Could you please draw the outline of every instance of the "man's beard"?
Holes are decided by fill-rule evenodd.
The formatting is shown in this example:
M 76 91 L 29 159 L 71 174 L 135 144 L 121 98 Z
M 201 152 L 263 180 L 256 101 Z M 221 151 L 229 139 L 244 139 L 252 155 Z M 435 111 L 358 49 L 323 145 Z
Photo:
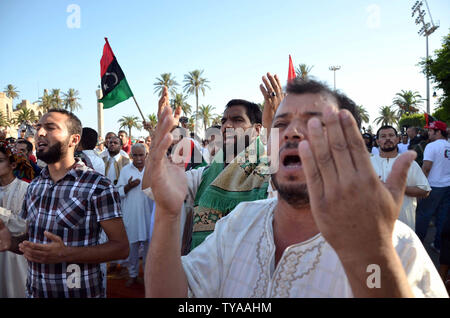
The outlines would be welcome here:
M 274 187 L 278 192 L 281 198 L 293 207 L 297 208 L 310 205 L 309 195 L 306 183 L 299 183 L 288 185 L 279 184 L 276 177 L 276 174 L 272 174 L 272 180 Z
M 390 147 L 380 147 L 380 149 L 384 152 L 391 152 L 397 149 L 397 147 L 398 146 L 394 145 Z
M 48 164 L 52 164 L 57 162 L 61 160 L 61 159 L 67 152 L 67 145 L 66 147 L 62 146 L 67 144 L 63 142 L 58 142 L 51 146 L 50 146 L 47 152 L 41 151 L 37 151 L 36 154 L 37 158 Z

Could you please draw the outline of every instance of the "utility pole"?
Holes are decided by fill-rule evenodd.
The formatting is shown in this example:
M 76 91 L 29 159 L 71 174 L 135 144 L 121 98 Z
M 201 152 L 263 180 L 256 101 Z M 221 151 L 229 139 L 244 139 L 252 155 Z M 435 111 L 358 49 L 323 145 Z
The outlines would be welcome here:
M 416 1 L 412 8 L 411 7 L 412 13 L 412 18 L 417 14 L 415 21 L 416 25 L 422 23 L 422 26 L 418 33 L 420 35 L 424 35 L 426 38 L 426 61 L 428 62 L 429 55 L 428 42 L 428 37 L 440 26 L 438 22 L 436 26 L 432 19 L 430 11 L 426 0 L 421 1 Z M 430 113 L 430 99 L 429 80 L 428 67 L 426 63 L 426 93 L 427 97 L 426 99 L 427 103 L 426 108 L 427 106 L 427 113 Z M 425 2 L 429 16 L 432 23 L 428 22 L 426 24 L 424 18 L 426 14 L 425 10 L 421 9 L 423 2 Z
M 329 70 L 334 72 L 334 89 L 336 92 L 336 71 L 339 70 L 340 70 L 341 66 L 331 66 L 330 65 Z

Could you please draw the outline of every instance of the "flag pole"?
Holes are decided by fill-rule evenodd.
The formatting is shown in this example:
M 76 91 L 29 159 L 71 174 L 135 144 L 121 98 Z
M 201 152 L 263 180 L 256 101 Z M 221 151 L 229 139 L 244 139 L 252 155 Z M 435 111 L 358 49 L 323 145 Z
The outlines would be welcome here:
M 145 120 L 145 118 L 135 98 L 134 95 L 132 96 L 135 103 L 138 109 L 143 120 L 144 122 Z

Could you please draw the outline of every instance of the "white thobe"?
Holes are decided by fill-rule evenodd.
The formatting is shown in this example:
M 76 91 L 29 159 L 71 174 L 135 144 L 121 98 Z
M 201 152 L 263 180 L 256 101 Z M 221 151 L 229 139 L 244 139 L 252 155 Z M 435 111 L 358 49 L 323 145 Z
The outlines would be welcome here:
M 145 167 L 141 172 L 132 163 L 128 163 L 121 171 L 117 186 L 121 199 L 121 205 L 123 216 L 123 220 L 127 233 L 129 242 L 131 243 L 150 240 L 152 225 L 153 201 L 141 190 L 143 176 L 145 171 Z M 141 180 L 140 184 L 125 194 L 124 187 L 127 184 L 130 177 Z
M 407 151 L 408 149 L 408 144 L 399 143 L 398 146 L 398 153 L 400 154 Z
M 306 241 L 287 247 L 275 268 L 275 247 L 273 235 L 273 211 L 278 199 L 270 199 L 241 203 L 229 214 L 218 221 L 212 234 L 189 254 L 182 257 L 182 263 L 188 282 L 189 297 L 237 298 L 290 297 L 354 297 L 343 267 L 336 253 L 320 233 Z M 399 256 L 406 273 L 408 281 L 416 297 L 448 297 L 445 287 L 435 267 L 419 239 L 411 229 L 400 222 L 396 222 L 393 235 L 393 244 Z
M 23 255 L 19 255 L 8 251 L 0 253 L 0 298 L 26 298 L 26 283 L 28 267 L 27 261 Z M 6 186 L 0 188 L 0 200 L 1 206 L 9 212 L 15 217 L 17 217 L 21 209 L 28 186 L 28 183 L 25 182 L 16 178 L 13 182 Z
M 407 180 L 406 185 L 419 188 L 426 191 L 431 191 L 431 188 L 426 177 L 417 162 L 413 161 L 408 171 Z M 399 220 L 407 224 L 413 230 L 415 230 L 415 221 L 417 202 L 417 198 L 405 195 L 400 213 Z M 392 169 L 392 167 L 395 161 L 399 156 L 392 158 L 382 158 L 378 155 L 375 155 L 370 158 L 373 166 L 380 179 L 385 183 Z
M 105 164 L 102 158 L 93 150 L 83 150 L 82 152 L 88 157 L 92 164 L 94 170 L 98 172 L 103 175 L 105 175 Z

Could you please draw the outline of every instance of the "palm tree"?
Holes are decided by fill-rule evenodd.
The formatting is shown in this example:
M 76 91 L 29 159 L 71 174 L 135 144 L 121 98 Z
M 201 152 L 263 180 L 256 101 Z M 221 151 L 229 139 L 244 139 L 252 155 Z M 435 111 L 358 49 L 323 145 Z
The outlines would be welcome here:
M 136 116 L 121 116 L 123 117 L 119 119 L 118 122 L 120 125 L 119 129 L 124 128 L 128 128 L 129 132 L 128 136 L 131 138 L 131 129 L 134 128 L 141 129 L 142 126 L 141 125 L 139 122 L 139 118 Z
M 76 110 L 81 109 L 81 105 L 77 101 L 81 98 L 78 97 L 79 93 L 78 90 L 76 90 L 72 88 L 70 88 L 67 93 L 63 93 L 64 97 L 64 108 L 73 112 Z
M 205 93 L 205 89 L 207 88 L 211 89 L 210 88 L 207 84 L 209 82 L 206 78 L 202 78 L 203 70 L 194 70 L 184 75 L 184 82 L 185 84 L 183 88 L 185 93 L 191 94 L 189 95 L 195 94 L 196 99 L 196 103 L 195 120 L 197 124 L 199 111 L 198 106 L 198 95 L 200 90 L 203 94 L 204 97 Z
M 39 102 L 39 106 L 43 111 L 45 113 L 50 109 L 52 108 L 52 96 L 48 94 L 48 90 L 44 88 L 44 92 L 43 96 L 40 97 L 38 101 Z
M 0 126 L 2 127 L 6 127 L 10 126 L 10 122 L 8 120 L 2 113 L 1 111 L 0 114 Z
M 214 114 L 212 114 L 212 112 L 215 108 L 211 105 L 201 105 L 199 109 L 198 116 L 203 122 L 205 130 L 209 127 L 211 119 L 213 118 Z
M 305 80 L 306 79 L 307 79 L 309 73 L 313 67 L 314 66 L 309 66 L 306 64 L 299 64 L 298 68 L 296 70 L 297 77 L 299 77 Z
M 172 96 L 175 96 L 176 92 L 176 90 L 175 86 L 176 86 L 180 85 L 175 81 L 175 78 L 171 78 L 171 73 L 164 73 L 160 75 L 160 78 L 156 78 L 157 82 L 156 81 L 153 85 L 155 86 L 154 92 L 159 94 L 157 95 L 161 97 L 164 86 L 166 86 Z
M 60 96 L 60 89 L 52 89 L 51 98 L 52 109 L 53 108 L 62 108 L 63 102 L 63 101 Z
M 369 116 L 368 112 L 365 108 L 365 107 L 361 105 L 357 105 L 357 112 L 359 113 L 361 120 L 365 123 L 369 123 Z
M 19 93 L 21 93 L 16 89 L 18 88 L 12 85 L 13 84 L 9 84 L 5 87 L 4 92 L 8 98 L 11 98 L 13 100 L 19 97 Z
M 214 126 L 216 125 L 221 126 L 222 122 L 222 115 L 216 115 L 212 118 L 212 122 L 211 125 Z
M 157 118 L 158 117 L 154 114 L 151 114 L 149 115 L 148 116 L 148 122 L 151 126 L 152 131 L 156 126 L 158 121 Z
M 170 101 L 171 107 L 174 110 L 179 107 L 181 107 L 181 109 L 184 115 L 186 116 L 190 114 L 191 112 L 191 106 L 187 103 L 186 98 L 187 100 L 187 95 L 183 95 L 182 93 L 177 93 L 174 98 Z
M 380 116 L 373 121 L 377 124 L 386 125 L 393 125 L 397 123 L 398 119 L 398 118 L 394 110 L 392 110 L 390 106 L 383 106 L 379 108 L 379 112 Z
M 36 121 L 39 118 L 35 115 L 34 111 L 26 108 L 20 108 L 18 112 L 16 113 L 16 117 L 12 119 L 12 122 L 19 125 L 23 123 L 24 122 L 28 122 L 32 123 Z
M 194 131 L 195 125 L 195 117 L 190 117 L 188 121 L 187 127 L 189 131 Z
M 398 116 L 400 117 L 405 113 L 407 114 L 412 113 L 416 113 L 420 110 L 417 108 L 422 102 L 421 95 L 416 91 L 406 90 L 401 90 L 401 93 L 397 93 L 395 98 L 393 100 L 393 104 L 398 107 Z

